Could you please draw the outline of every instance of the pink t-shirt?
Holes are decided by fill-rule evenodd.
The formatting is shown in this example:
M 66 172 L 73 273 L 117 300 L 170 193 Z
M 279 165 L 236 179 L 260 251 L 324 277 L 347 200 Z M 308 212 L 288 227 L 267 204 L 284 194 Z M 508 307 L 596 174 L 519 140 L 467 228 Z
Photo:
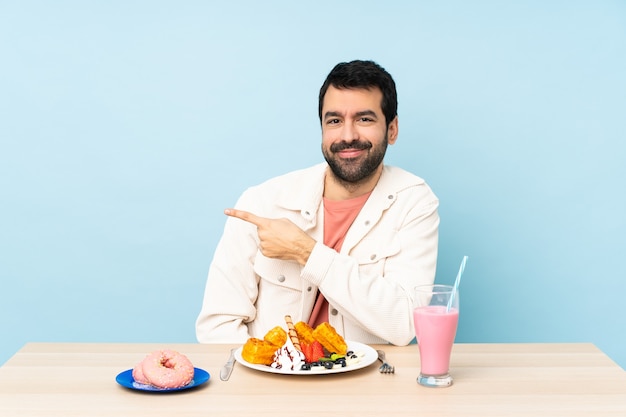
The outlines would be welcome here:
M 371 193 L 347 200 L 329 200 L 324 197 L 324 244 L 338 252 L 340 252 L 346 233 L 358 215 Z M 318 292 L 317 298 L 309 321 L 309 325 L 314 328 L 321 323 L 328 321 L 328 310 L 329 306 L 328 302 L 322 294 Z

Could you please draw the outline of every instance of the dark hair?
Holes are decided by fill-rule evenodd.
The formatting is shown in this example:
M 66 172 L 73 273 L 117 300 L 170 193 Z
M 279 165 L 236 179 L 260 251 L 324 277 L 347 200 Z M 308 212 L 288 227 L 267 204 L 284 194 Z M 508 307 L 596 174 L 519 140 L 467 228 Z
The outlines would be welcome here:
M 376 87 L 380 89 L 383 95 L 381 107 L 386 120 L 387 127 L 397 115 L 397 95 L 395 83 L 392 77 L 386 70 L 376 63 L 372 61 L 355 60 L 350 62 L 343 62 L 336 65 L 328 75 L 320 90 L 319 97 L 319 113 L 320 123 L 322 120 L 322 110 L 324 98 L 329 86 L 332 86 L 339 89 L 359 89 L 357 88 L 370 89 Z

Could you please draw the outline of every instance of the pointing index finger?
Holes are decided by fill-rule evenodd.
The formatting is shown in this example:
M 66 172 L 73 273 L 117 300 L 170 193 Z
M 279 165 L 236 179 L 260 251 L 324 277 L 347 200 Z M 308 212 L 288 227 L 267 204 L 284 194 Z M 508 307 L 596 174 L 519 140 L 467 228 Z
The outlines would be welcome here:
M 262 217 L 257 216 L 254 214 L 246 211 L 233 209 L 224 209 L 224 213 L 229 216 L 238 218 L 245 221 L 253 224 L 258 227 L 264 225 L 266 219 Z

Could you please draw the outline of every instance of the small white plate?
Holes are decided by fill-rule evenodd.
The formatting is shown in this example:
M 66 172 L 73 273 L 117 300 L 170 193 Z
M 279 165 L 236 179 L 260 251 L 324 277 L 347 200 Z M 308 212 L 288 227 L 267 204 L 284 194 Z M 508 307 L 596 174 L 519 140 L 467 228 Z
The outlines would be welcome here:
M 237 349 L 234 354 L 236 361 L 249 368 L 269 373 L 295 375 L 319 375 L 341 373 L 348 372 L 364 368 L 370 365 L 376 361 L 378 357 L 376 350 L 369 346 L 368 345 L 357 342 L 346 341 L 348 347 L 348 351 L 352 351 L 355 353 L 363 353 L 364 355 L 359 362 L 343 367 L 338 367 L 336 366 L 332 369 L 325 369 L 316 371 L 312 370 L 305 371 L 301 370 L 277 369 L 267 365 L 249 363 L 241 356 L 242 352 L 243 346 Z

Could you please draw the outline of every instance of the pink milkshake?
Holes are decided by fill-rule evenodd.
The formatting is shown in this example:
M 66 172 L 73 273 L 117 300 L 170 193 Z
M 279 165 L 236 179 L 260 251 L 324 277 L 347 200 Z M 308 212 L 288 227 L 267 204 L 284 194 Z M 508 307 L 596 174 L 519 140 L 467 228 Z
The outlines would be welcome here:
M 415 308 L 413 313 L 414 317 L 415 330 L 419 348 L 421 365 L 421 374 L 426 375 L 437 376 L 447 374 L 449 369 L 450 356 L 457 329 L 459 314 L 458 309 L 452 308 L 446 313 L 446 306 L 427 306 Z
M 459 293 L 452 286 L 435 284 L 415 287 L 414 295 L 414 304 L 413 315 L 416 337 L 419 349 L 421 366 L 420 374 L 417 380 L 420 385 L 431 387 L 447 387 L 453 383 L 453 378 L 448 374 L 451 353 L 457 329 L 459 314 Z

